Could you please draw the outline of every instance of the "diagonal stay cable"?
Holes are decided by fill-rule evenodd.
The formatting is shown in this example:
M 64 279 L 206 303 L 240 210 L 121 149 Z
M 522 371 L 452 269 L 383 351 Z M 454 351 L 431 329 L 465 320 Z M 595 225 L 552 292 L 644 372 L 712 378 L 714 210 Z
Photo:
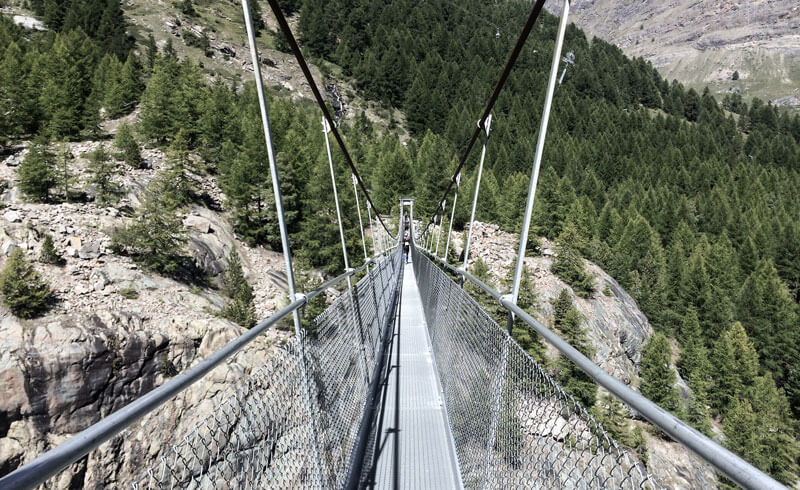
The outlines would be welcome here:
M 393 238 L 396 237 L 389 230 L 380 215 L 379 210 L 372 201 L 365 185 L 349 153 L 329 111 L 314 80 L 307 63 L 292 32 L 277 0 L 268 0 L 270 6 L 283 33 L 286 37 L 289 44 L 312 91 L 317 103 L 322 111 L 343 154 L 347 163 L 350 168 L 367 200 L 375 211 L 378 218 L 385 231 Z
M 436 215 L 442 207 L 443 203 L 455 182 L 457 176 L 461 171 L 472 149 L 480 134 L 484 129 L 486 120 L 493 108 L 508 78 L 531 31 L 533 26 L 538 18 L 546 0 L 537 0 L 533 7 L 524 27 L 518 38 L 509 58 L 481 117 L 465 150 L 460 159 L 459 164 L 452 176 L 445 191 L 436 208 L 436 211 L 427 224 L 423 232 L 424 234 L 434 221 Z M 276 0 L 270 0 L 271 3 Z

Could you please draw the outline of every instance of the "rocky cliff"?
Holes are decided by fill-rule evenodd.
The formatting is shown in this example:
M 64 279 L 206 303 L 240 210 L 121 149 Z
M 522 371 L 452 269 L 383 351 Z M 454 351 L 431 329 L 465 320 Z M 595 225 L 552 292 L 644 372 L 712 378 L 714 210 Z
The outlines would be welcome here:
M 643 348 L 653 333 L 652 327 L 631 296 L 610 276 L 595 264 L 585 261 L 585 269 L 594 276 L 596 294 L 587 299 L 576 296 L 570 287 L 550 271 L 555 252 L 554 244 L 541 237 L 542 256 L 525 257 L 525 264 L 531 271 L 538 302 L 531 312 L 546 325 L 552 324 L 553 307 L 550 300 L 558 296 L 563 288 L 568 290 L 576 307 L 584 317 L 587 335 L 595 350 L 593 361 L 613 376 L 636 389 L 639 384 L 638 368 Z M 648 469 L 666 488 L 707 488 L 716 486 L 717 479 L 712 469 L 695 455 L 677 443 L 666 441 L 659 436 L 647 434 L 649 460 Z M 518 235 L 504 232 L 498 225 L 476 222 L 470 250 L 470 265 L 480 258 L 487 264 L 496 288 L 501 292 L 510 289 L 504 282 L 514 262 L 519 241 Z M 451 239 L 458 252 L 463 250 L 462 237 L 454 233 Z M 548 347 L 548 356 L 555 359 L 558 354 L 554 348 Z
M 22 149 L 0 163 L 0 179 L 6 183 L 0 199 L 0 267 L 14 248 L 22 248 L 32 262 L 38 258 L 45 234 L 51 235 L 64 260 L 62 265 L 35 264 L 54 291 L 55 305 L 45 317 L 22 321 L 0 306 L 0 431 L 0 476 L 13 470 L 201 360 L 243 332 L 243 328 L 215 315 L 224 302 L 214 287 L 187 284 L 143 271 L 127 257 L 113 255 L 108 248 L 111 232 L 128 219 L 120 210 L 138 205 L 138 193 L 163 165 L 163 154 L 156 149 L 143 152 L 150 169 L 134 170 L 120 165 L 125 196 L 112 207 L 99 207 L 92 203 L 35 204 L 22 200 L 16 185 L 14 169 L 25 155 Z M 210 407 L 230 391 L 234 381 L 253 372 L 287 336 L 273 329 L 186 391 L 57 477 L 54 488 L 109 488 L 126 486 L 160 455 L 167 442 L 186 433 Z M 250 248 L 238 241 L 222 209 L 222 196 L 212 179 L 199 176 L 199 188 L 212 207 L 193 206 L 185 213 L 184 225 L 190 235 L 187 251 L 212 284 L 223 269 L 230 250 L 235 248 L 242 258 L 243 268 L 255 290 L 257 314 L 263 319 L 276 309 L 282 292 L 268 280 L 269 274 L 281 271 L 281 255 L 261 248 Z M 86 155 L 101 142 L 69 143 L 76 180 L 72 185 L 92 191 L 86 184 Z
M 640 56 L 652 62 L 667 80 L 676 79 L 699 90 L 708 85 L 713 93 L 722 94 L 730 91 L 741 92 L 746 99 L 756 96 L 780 106 L 800 108 L 800 7 L 794 0 L 709 0 L 701 2 L 690 0 L 651 1 L 586 0 L 572 3 L 570 19 L 588 33 L 619 46 L 628 56 Z M 549 0 L 546 7 L 552 12 L 560 12 L 562 2 Z

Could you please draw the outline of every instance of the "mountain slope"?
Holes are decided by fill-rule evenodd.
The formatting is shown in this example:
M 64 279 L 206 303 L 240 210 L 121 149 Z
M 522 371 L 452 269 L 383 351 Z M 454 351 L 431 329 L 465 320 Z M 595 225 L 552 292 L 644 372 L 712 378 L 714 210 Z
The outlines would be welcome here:
M 708 85 L 713 93 L 720 94 L 730 91 L 740 91 L 745 98 L 759 97 L 780 106 L 800 107 L 800 11 L 800 5 L 791 0 L 713 0 L 700 2 L 693 0 L 650 1 L 592 0 L 573 3 L 571 19 L 582 29 L 619 47 L 629 56 L 640 56 L 650 61 L 667 80 L 676 79 L 698 90 Z M 547 6 L 553 12 L 560 10 L 557 2 L 551 0 Z M 733 80 L 735 71 L 739 80 Z

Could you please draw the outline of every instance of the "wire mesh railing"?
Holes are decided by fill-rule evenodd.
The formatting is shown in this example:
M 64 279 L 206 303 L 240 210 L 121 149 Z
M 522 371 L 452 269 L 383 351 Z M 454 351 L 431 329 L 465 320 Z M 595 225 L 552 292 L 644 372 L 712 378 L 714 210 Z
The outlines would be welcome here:
M 303 338 L 309 385 L 311 411 L 306 409 L 298 337 L 293 338 L 230 396 L 176 443 L 169 446 L 153 467 L 149 468 L 132 487 L 138 489 L 185 488 L 275 488 L 341 488 L 345 484 L 362 417 L 382 338 L 383 326 L 391 319 L 393 298 L 397 291 L 400 255 L 396 252 L 385 260 L 379 261 L 350 291 L 345 290 L 305 330 L 310 333 Z M 314 461 L 315 439 L 321 460 Z
M 302 295 L 288 306 L 192 367 L 1 479 L 0 489 L 62 487 L 64 474 L 80 471 L 81 463 L 106 441 L 117 447 L 128 437 L 136 438 L 132 445 L 146 450 L 139 453 L 122 455 L 115 464 L 139 469 L 141 474 L 131 480 L 136 471 L 110 475 L 91 475 L 91 482 L 113 481 L 114 488 L 154 489 L 175 488 L 209 489 L 224 488 L 342 488 L 351 477 L 353 467 L 361 469 L 361 456 L 371 441 L 364 427 L 366 409 L 377 391 L 376 367 L 382 369 L 384 352 L 390 335 L 402 274 L 400 249 L 395 252 L 329 281 L 308 293 L 308 299 L 324 293 L 347 277 L 366 271 L 358 283 L 338 294 L 327 309 L 305 325 L 300 338 L 296 335 L 274 350 L 267 360 L 249 376 L 237 378 L 228 395 L 211 397 L 198 404 L 198 413 L 179 413 L 180 427 L 192 427 L 184 433 L 170 432 L 146 416 L 164 417 L 169 410 L 182 411 L 182 404 L 164 404 L 179 394 L 196 397 L 199 393 L 184 391 L 237 353 L 266 330 L 308 303 Z M 137 421 L 159 425 L 151 431 L 142 430 Z M 162 438 L 147 439 L 158 433 Z
M 576 399 L 567 393 L 464 290 L 418 250 L 414 249 L 413 262 L 434 353 L 463 482 L 469 488 L 660 488 L 643 466 L 615 441 Z

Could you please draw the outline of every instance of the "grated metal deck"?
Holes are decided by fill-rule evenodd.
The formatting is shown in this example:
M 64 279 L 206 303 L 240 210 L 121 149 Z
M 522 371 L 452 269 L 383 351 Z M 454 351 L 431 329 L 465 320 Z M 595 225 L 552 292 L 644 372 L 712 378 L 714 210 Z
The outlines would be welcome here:
M 461 488 L 457 463 L 444 408 L 439 384 L 434 364 L 431 344 L 427 333 L 421 300 L 412 265 L 408 263 L 405 267 L 402 290 L 399 326 L 395 327 L 391 358 L 391 369 L 388 382 L 384 389 L 379 429 L 378 450 L 374 482 L 369 488 L 388 489 L 448 489 Z

